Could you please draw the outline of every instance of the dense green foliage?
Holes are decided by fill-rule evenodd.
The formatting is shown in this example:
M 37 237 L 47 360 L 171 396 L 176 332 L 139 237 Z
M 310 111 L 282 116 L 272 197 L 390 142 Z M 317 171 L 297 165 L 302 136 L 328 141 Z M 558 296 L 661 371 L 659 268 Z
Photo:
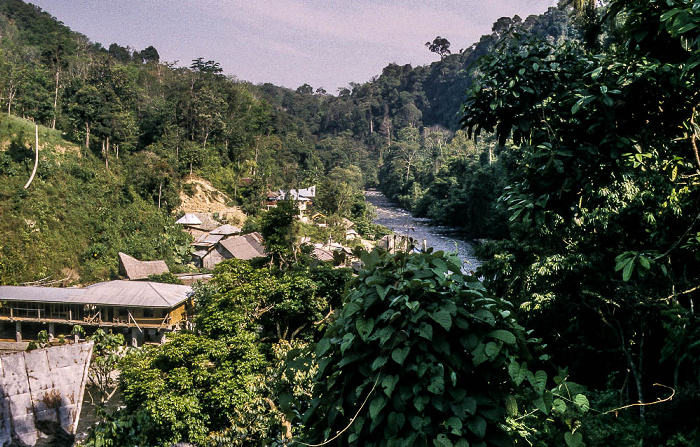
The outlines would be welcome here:
M 0 129 L 11 131 L 12 138 L 7 151 L 1 152 L 0 213 L 3 217 L 0 227 L 0 283 L 4 284 L 36 280 L 43 278 L 92 281 L 113 277 L 118 273 L 117 251 L 123 251 L 141 259 L 163 259 L 172 266 L 181 261 L 182 251 L 190 242 L 189 236 L 174 225 L 174 221 L 136 193 L 121 169 L 116 167 L 110 172 L 105 173 L 99 161 L 90 156 L 77 157 L 75 146 L 61 140 L 58 132 L 43 129 L 40 133 L 43 149 L 36 177 L 28 189 L 23 189 L 33 166 L 33 129 L 21 120 L 0 115 Z
M 523 323 L 543 337 L 555 359 L 571 368 L 571 373 L 602 393 L 599 402 L 618 407 L 631 400 L 647 403 L 666 397 L 670 390 L 653 385 L 658 382 L 675 389 L 674 405 L 641 406 L 613 430 L 599 425 L 586 445 L 635 445 L 641 439 L 656 445 L 697 444 L 696 424 L 680 410 L 686 405 L 697 405 L 697 380 L 700 370 L 682 352 L 697 343 L 694 310 L 698 283 L 697 216 L 699 159 L 697 155 L 698 27 L 700 3 L 693 1 L 663 1 L 633 2 L 614 0 L 593 15 L 609 19 L 594 38 L 557 44 L 516 34 L 480 63 L 481 76 L 465 109 L 464 125 L 471 133 L 495 132 L 509 163 L 501 203 L 507 215 L 510 237 L 483 249 L 489 260 L 481 268 L 487 287 L 497 294 L 510 297 L 519 307 Z
M 212 285 L 198 287 L 197 332 L 175 335 L 169 343 L 127 357 L 122 378 L 126 407 L 94 430 L 90 445 L 169 445 L 182 439 L 200 446 L 284 442 L 301 433 L 299 415 L 308 410 L 308 438 L 320 441 L 336 435 L 341 444 L 423 443 L 436 445 L 495 443 L 580 446 L 627 445 L 693 445 L 700 442 L 697 421 L 700 327 L 695 310 L 700 281 L 698 186 L 700 3 L 696 0 L 564 1 L 541 16 L 503 18 L 475 45 L 451 54 L 444 37 L 430 43 L 441 60 L 423 67 L 391 64 L 369 82 L 339 88 L 336 96 L 304 84 L 295 91 L 267 84 L 255 86 L 224 76 L 218 63 L 197 58 L 186 69 L 160 63 L 156 48 L 135 51 L 114 43 L 105 49 L 20 0 L 2 0 L 0 16 L 0 284 L 47 278 L 89 282 L 116 276 L 118 250 L 142 259 L 164 259 L 173 268 L 187 258 L 189 237 L 174 226 L 171 212 L 179 203 L 184 181 L 191 175 L 208 179 L 251 215 L 258 214 L 269 190 L 319 186 L 315 205 L 332 223 L 350 217 L 361 234 L 378 234 L 360 191 L 368 185 L 381 187 L 388 197 L 424 217 L 494 240 L 482 245 L 484 286 L 461 274 L 453 259 L 429 254 L 369 257 L 344 306 L 339 298 L 349 272 L 302 267 L 309 260 L 295 239 L 300 235 L 341 239 L 340 230 L 298 227 L 292 202 L 248 221 L 247 228 L 262 230 L 276 270 L 232 262 L 222 264 Z M 529 336 L 514 318 L 546 344 L 548 353 L 590 391 L 568 383 L 562 373 L 549 392 L 527 349 Z M 22 189 L 33 167 L 32 120 L 40 125 L 41 152 L 37 175 L 29 189 Z M 314 343 L 318 341 L 319 373 L 313 398 Z M 674 392 L 673 401 L 647 405 Z
M 390 198 L 440 222 L 464 227 L 475 236 L 502 234 L 503 228 L 491 202 L 501 186 L 495 179 L 500 171 L 484 159 L 458 129 L 458 113 L 476 61 L 511 30 L 518 29 L 559 39 L 570 34 L 563 8 L 552 8 L 542 16 L 502 18 L 494 25 L 493 32 L 468 49 L 448 54 L 429 66 L 390 65 L 369 82 L 339 88 L 337 96 L 327 94 L 324 89 L 303 85 L 295 91 L 268 84 L 256 86 L 224 76 L 222 67 L 216 62 L 197 57 L 187 69 L 161 63 L 156 49 L 151 46 L 139 51 L 113 43 L 106 49 L 64 26 L 40 9 L 19 0 L 5 0 L 0 3 L 0 103 L 7 112 L 60 131 L 81 149 L 76 153 L 88 160 L 96 182 L 109 184 L 108 176 L 131 195 L 143 199 L 143 206 L 170 211 L 178 206 L 184 178 L 192 174 L 209 180 L 251 215 L 259 214 L 269 189 L 319 186 L 319 211 L 356 220 L 360 234 L 376 234 L 359 193 L 367 185 L 380 185 Z M 60 276 L 57 266 L 64 258 L 63 253 L 31 259 L 27 250 L 13 250 L 16 262 L 36 268 L 2 275 L 5 283 Z M 134 251 L 117 241 L 96 241 L 98 237 L 78 230 L 76 235 L 110 254 L 119 250 L 138 257 L 143 252 Z M 69 263 L 87 281 L 107 278 L 114 273 L 112 268 L 91 269 L 81 260 Z M 23 235 L 17 225 L 4 228 L 3 237 L 16 245 Z M 1 178 L 19 172 L 4 155 L 0 167 Z M 53 188 L 76 183 L 75 175 L 53 180 Z M 0 134 L 0 152 L 14 138 L 10 132 Z M 28 220 L 36 220 L 21 202 L 16 210 Z M 74 236 L 64 231 L 55 234 L 64 239 Z M 119 214 L 121 206 L 111 203 L 109 208 Z M 442 204 L 456 212 L 440 213 Z M 29 147 L 27 136 L 19 144 Z M 180 248 L 176 257 L 187 257 Z
M 64 26 L 40 9 L 19 0 L 0 1 L 0 102 L 8 114 L 0 128 L 0 179 L 3 186 L 2 208 L 6 215 L 12 198 L 11 219 L 3 223 L 2 282 L 11 283 L 70 276 L 70 280 L 93 281 L 112 277 L 116 272 L 116 251 L 122 251 L 141 259 L 163 258 L 172 266 L 188 257 L 183 242 L 159 210 L 170 212 L 179 204 L 184 179 L 191 173 L 209 180 L 249 214 L 258 214 L 269 189 L 319 186 L 319 211 L 356 220 L 360 234 L 378 234 L 370 222 L 371 214 L 359 194 L 366 184 L 378 184 L 379 166 L 387 159 L 387 172 L 396 171 L 404 192 L 404 169 L 409 183 L 424 168 L 417 165 L 432 156 L 415 153 L 415 140 L 423 140 L 423 125 L 436 126 L 427 139 L 436 141 L 432 151 L 439 151 L 457 125 L 456 113 L 471 75 L 467 68 L 496 41 L 502 29 L 463 53 L 450 55 L 428 67 L 389 65 L 373 81 L 342 88 L 335 97 L 305 85 L 294 91 L 267 84 L 255 86 L 223 76 L 218 62 L 197 58 L 186 69 L 160 63 L 156 48 L 150 47 L 138 52 L 114 43 L 106 49 Z M 51 238 L 29 239 L 20 220 L 43 222 L 38 209 L 53 209 L 33 195 L 47 195 L 65 209 L 51 229 Z M 31 164 L 31 129 L 13 118 L 13 114 L 61 132 L 51 133 L 42 129 L 39 178 L 27 192 L 19 190 Z M 394 193 L 388 181 L 383 183 L 392 198 L 415 197 L 407 192 Z M 168 228 L 167 242 L 162 240 L 156 228 Z M 407 164 L 394 154 L 406 149 Z M 60 271 L 67 265 L 76 272 L 69 275 Z M 54 190 L 64 190 L 59 199 L 52 195 Z M 91 194 L 98 203 L 84 203 Z M 464 147 L 463 137 L 455 146 Z M 61 133 L 73 143 L 61 140 Z
M 311 359 L 301 355 L 301 349 L 318 339 L 330 311 L 340 306 L 340 296 L 351 273 L 344 269 L 336 270 L 323 265 L 311 270 L 302 268 L 286 271 L 272 271 L 265 267 L 255 268 L 245 261 L 231 260 L 217 265 L 213 282 L 196 287 L 196 332 L 173 334 L 166 344 L 133 352 L 122 361 L 120 379 L 126 406 L 92 431 L 87 445 L 152 446 L 169 446 L 179 441 L 202 445 L 258 445 L 290 437 L 293 431 L 290 421 L 310 397 Z
M 582 437 L 569 412 L 570 428 L 559 433 L 549 418 L 561 416 L 566 410 L 565 398 L 580 416 L 588 410 L 588 401 L 577 385 L 557 383 L 563 387 L 547 391 L 547 372 L 531 368 L 539 362 L 532 356 L 542 349 L 515 321 L 511 303 L 488 295 L 479 280 L 461 273 L 461 261 L 455 256 L 442 253 L 398 254 L 393 256 L 375 251 L 362 257 L 366 267 L 351 284 L 343 307 L 316 347 L 319 368 L 313 400 L 305 419 L 313 443 L 330 442 L 334 445 L 385 446 L 474 446 L 511 445 L 519 442 L 546 441 L 543 445 Z M 527 426 L 539 419 L 532 414 L 539 413 L 551 426 Z M 543 432 L 531 435 L 536 428 Z

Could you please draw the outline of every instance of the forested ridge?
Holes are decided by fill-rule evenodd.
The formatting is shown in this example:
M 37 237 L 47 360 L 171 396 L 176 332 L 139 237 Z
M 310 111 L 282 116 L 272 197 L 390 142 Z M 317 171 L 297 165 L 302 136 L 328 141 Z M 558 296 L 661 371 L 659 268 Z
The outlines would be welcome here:
M 217 266 L 212 283 L 195 287 L 195 330 L 172 335 L 168 343 L 131 352 L 119 364 L 125 405 L 92 430 L 86 445 L 169 446 L 181 441 L 199 445 L 389 445 L 700 446 L 697 409 L 700 402 L 699 325 L 695 311 L 700 279 L 698 72 L 700 65 L 700 0 L 564 1 L 540 16 L 501 18 L 478 43 L 455 52 L 441 36 L 425 45 L 441 59 L 428 66 L 390 65 L 368 83 L 348 85 L 333 93 L 305 84 L 294 91 L 269 84 L 255 85 L 225 76 L 218 62 L 196 58 L 185 68 L 161 62 L 156 48 L 102 47 L 21 0 L 0 1 L 0 209 L 0 283 L 11 284 L 51 277 L 91 282 L 116 276 L 117 250 L 145 259 L 164 259 L 176 271 L 188 257 L 189 237 L 174 226 L 174 212 L 191 176 L 207 179 L 249 215 L 249 228 L 262 229 L 274 256 L 269 264 L 228 261 Z M 319 184 L 318 209 L 329 215 L 351 218 L 368 231 L 371 213 L 361 197 L 362 188 L 373 185 L 415 214 L 462 229 L 473 238 L 484 238 L 478 249 L 485 262 L 474 278 L 463 273 L 458 259 L 448 253 L 364 253 L 361 273 L 318 266 L 290 249 L 294 213 L 288 203 L 267 214 L 260 211 L 267 189 L 304 187 Z M 23 190 L 33 164 L 33 122 L 40 124 L 41 158 L 35 183 Z
M 492 214 L 479 212 L 496 197 L 489 183 L 468 181 L 473 171 L 482 175 L 480 152 L 459 128 L 458 115 L 476 60 L 513 28 L 527 29 L 557 39 L 571 32 L 565 11 L 553 8 L 541 17 L 501 19 L 479 43 L 452 55 L 447 51 L 432 66 L 388 65 L 381 74 L 364 84 L 351 83 L 332 94 L 305 84 L 293 91 L 269 84 L 253 85 L 223 75 L 223 69 L 216 61 L 196 59 L 187 67 L 177 67 L 160 60 L 156 47 L 137 50 L 114 43 L 106 48 L 73 31 L 38 8 L 18 0 L 0 1 L 0 94 L 4 111 L 2 152 L 3 208 L 16 203 L 4 225 L 5 242 L 0 249 L 0 270 L 3 283 L 34 281 L 48 276 L 93 281 L 116 275 L 116 252 L 120 250 L 144 259 L 164 258 L 173 268 L 186 256 L 179 247 L 174 254 L 157 247 L 153 227 L 125 216 L 115 219 L 131 221 L 109 226 L 115 231 L 105 232 L 99 227 L 105 219 L 46 196 L 46 189 L 64 187 L 79 191 L 81 181 L 123 206 L 107 206 L 112 215 L 130 207 L 135 199 L 152 214 L 152 205 L 169 213 L 179 205 L 181 191 L 189 191 L 184 181 L 189 174 L 208 179 L 250 215 L 257 215 L 268 189 L 303 187 L 323 183 L 319 206 L 324 212 L 366 221 L 352 205 L 364 186 L 380 186 L 390 198 L 431 217 L 464 226 L 474 237 L 495 235 Z M 31 127 L 14 120 L 18 116 L 62 133 L 67 142 L 42 139 L 41 144 L 77 147 L 77 151 L 42 151 L 40 174 L 32 189 L 18 192 L 18 187 L 32 169 L 33 133 Z M 459 179 L 460 191 L 450 191 L 451 197 L 465 196 L 449 214 L 418 203 L 428 185 L 443 182 L 441 171 L 448 173 L 447 182 Z M 49 222 L 27 205 L 41 208 L 62 207 L 72 219 Z M 44 249 L 32 245 L 32 232 L 54 238 Z M 139 230 L 142 241 L 125 240 L 126 227 Z M 61 163 L 76 164 L 83 173 L 57 168 Z M 62 272 L 61 260 L 74 271 Z M 181 237 L 174 245 L 187 246 Z M 16 194 L 29 195 L 21 201 Z

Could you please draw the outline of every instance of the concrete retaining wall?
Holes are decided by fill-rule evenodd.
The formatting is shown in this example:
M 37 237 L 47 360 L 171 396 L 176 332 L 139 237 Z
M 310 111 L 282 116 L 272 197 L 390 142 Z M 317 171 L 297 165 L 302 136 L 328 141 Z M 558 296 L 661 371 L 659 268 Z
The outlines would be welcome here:
M 12 354 L 0 355 L 0 412 L 2 416 L 0 420 L 0 447 L 6 447 L 18 445 L 34 446 L 52 439 L 69 441 L 74 437 L 78 423 L 92 350 L 92 342 L 57 346 Z

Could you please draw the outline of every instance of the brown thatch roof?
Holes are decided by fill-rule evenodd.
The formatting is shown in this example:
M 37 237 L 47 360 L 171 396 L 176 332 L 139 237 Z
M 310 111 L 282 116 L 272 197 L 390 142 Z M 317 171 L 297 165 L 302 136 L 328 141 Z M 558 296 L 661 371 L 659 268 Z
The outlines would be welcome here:
M 136 280 L 145 279 L 149 276 L 155 274 L 160 274 L 170 272 L 165 262 L 161 260 L 153 261 L 140 261 L 124 253 L 119 252 L 120 273 L 128 277 L 129 280 Z
M 331 251 L 316 247 L 312 251 L 311 255 L 320 261 L 326 262 L 335 260 Z
M 259 257 L 264 257 L 265 255 L 264 248 L 262 244 L 262 236 L 256 232 L 237 237 L 229 238 L 219 242 L 219 245 L 225 249 L 232 257 L 239 259 L 248 260 Z
M 202 230 L 207 231 L 211 231 L 221 226 L 222 224 L 213 218 L 212 214 L 206 213 L 191 213 L 195 216 L 202 222 L 198 225 L 193 225 L 193 227 Z
M 210 234 L 215 235 L 224 235 L 226 236 L 239 233 L 241 232 L 241 229 L 228 224 L 225 224 L 211 231 Z

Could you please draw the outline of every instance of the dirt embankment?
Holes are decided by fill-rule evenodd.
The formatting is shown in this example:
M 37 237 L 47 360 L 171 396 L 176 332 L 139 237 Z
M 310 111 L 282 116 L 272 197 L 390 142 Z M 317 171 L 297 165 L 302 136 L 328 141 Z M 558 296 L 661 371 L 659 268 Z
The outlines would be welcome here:
M 206 180 L 194 177 L 190 177 L 184 180 L 191 187 L 191 195 L 183 191 L 180 196 L 181 203 L 176 212 L 181 211 L 187 213 L 207 213 L 212 215 L 217 214 L 220 221 L 224 220 L 228 223 L 235 226 L 242 226 L 246 219 L 246 215 L 241 211 L 239 207 L 227 205 L 233 201 L 226 194 L 215 188 Z

